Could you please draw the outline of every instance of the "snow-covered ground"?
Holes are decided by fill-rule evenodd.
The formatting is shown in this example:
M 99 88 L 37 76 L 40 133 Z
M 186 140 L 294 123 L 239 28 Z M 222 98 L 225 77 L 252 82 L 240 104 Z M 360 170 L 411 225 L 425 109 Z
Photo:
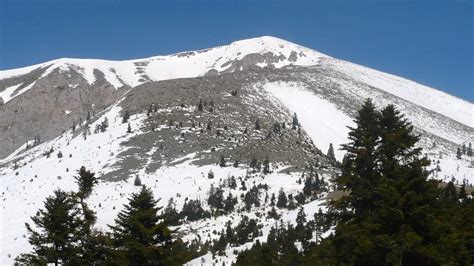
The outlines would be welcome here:
M 471 127 L 474 127 L 474 105 L 467 101 L 448 94 L 439 90 L 434 89 L 400 77 L 348 62 L 331 58 L 324 61 L 324 65 L 329 67 L 350 77 L 355 80 L 388 92 L 396 96 L 439 113 Z
M 315 145 L 325 153 L 328 149 L 329 143 L 333 143 L 336 157 L 339 161 L 343 158 L 344 152 L 339 149 L 341 144 L 348 143 L 348 130 L 347 126 L 354 126 L 353 119 L 339 109 L 332 103 L 327 100 L 322 98 L 307 88 L 306 84 L 295 82 L 271 82 L 255 85 L 258 87 L 262 87 L 269 95 L 282 103 L 291 113 L 295 112 L 301 125 L 312 139 Z M 437 146 L 433 147 L 424 145 L 423 147 L 433 163 L 431 167 L 435 168 L 439 159 L 440 171 L 435 173 L 433 177 L 441 180 L 448 181 L 454 178 L 461 184 L 466 179 L 470 184 L 474 184 L 474 168 L 471 167 L 471 159 L 465 157 L 461 160 L 457 159 L 455 152 L 448 152 Z M 407 117 L 410 118 L 414 115 L 416 119 L 410 119 L 414 125 L 435 135 L 443 137 L 456 143 L 459 140 L 456 134 L 448 135 L 443 127 L 439 125 L 430 125 L 434 122 L 425 117 L 414 114 L 408 114 Z M 378 103 L 380 107 L 390 102 L 382 100 L 382 104 Z M 461 136 L 466 140 L 471 136 Z
M 278 82 L 276 83 L 266 83 L 262 86 L 266 91 L 279 100 L 288 108 L 290 112 L 297 114 L 298 120 L 308 134 L 312 139 L 315 145 L 324 152 L 328 150 L 330 143 L 334 143 L 335 155 L 338 160 L 342 160 L 344 152 L 339 149 L 340 145 L 347 142 L 348 129 L 347 126 L 355 126 L 351 118 L 342 112 L 334 105 L 328 101 L 319 97 L 315 94 L 305 88 L 302 84 L 290 82 Z
M 28 242 L 28 235 L 24 224 L 41 208 L 46 197 L 52 195 L 53 191 L 59 188 L 66 191 L 77 191 L 77 186 L 74 177 L 81 166 L 85 166 L 99 177 L 114 170 L 118 154 L 126 149 L 120 143 L 143 133 L 141 130 L 146 114 L 133 115 L 129 121 L 133 129 L 133 133 L 127 133 L 127 123 L 121 123 L 119 102 L 102 113 L 98 119 L 90 125 L 91 131 L 106 118 L 110 121 L 106 132 L 92 133 L 85 140 L 81 131 L 84 125 L 74 134 L 70 131 L 50 141 L 43 143 L 20 154 L 20 150 L 3 161 L 7 166 L 0 169 L 0 247 L 0 265 L 11 265 L 15 257 L 21 253 L 30 251 L 31 247 Z M 121 210 L 131 194 L 140 190 L 134 183 L 134 177 L 139 176 L 143 184 L 151 188 L 157 198 L 161 198 L 160 205 L 165 206 L 170 198 L 174 198 L 178 211 L 182 208 L 185 198 L 202 200 L 203 206 L 207 208 L 206 201 L 211 184 L 217 185 L 233 175 L 237 179 L 250 174 L 247 169 L 212 165 L 197 166 L 191 162 L 199 159 L 195 153 L 189 153 L 152 173 L 145 171 L 147 164 L 135 170 L 127 180 L 118 182 L 100 181 L 95 188 L 88 200 L 89 206 L 97 212 L 96 229 L 109 230 L 107 225 L 113 224 L 117 214 Z M 297 173 L 287 174 L 276 171 L 288 167 L 284 165 L 273 165 L 274 171 L 269 175 L 255 174 L 245 182 L 248 188 L 260 183 L 269 185 L 268 194 L 277 194 L 281 187 L 287 194 L 291 193 L 295 195 L 303 188 L 297 181 L 301 175 Z M 205 241 L 207 234 L 215 230 L 220 232 L 230 218 L 225 216 L 185 224 L 179 227 L 180 232 L 199 232 Z M 238 189 L 227 189 L 225 196 L 230 192 L 239 199 L 239 207 L 244 206 L 240 197 L 246 192 Z M 252 218 L 257 211 L 265 215 L 269 206 L 256 209 L 244 214 Z M 281 211 L 284 221 L 294 220 L 294 210 L 288 213 Z M 234 227 L 240 221 L 241 217 L 235 213 L 230 215 Z M 275 221 L 264 221 L 264 233 L 266 233 Z M 194 233 L 185 235 L 185 240 L 191 240 L 196 236 Z M 43 155 L 51 149 L 55 150 L 48 157 Z M 208 174 L 211 170 L 214 174 L 214 179 L 209 179 Z M 15 169 L 13 160 L 21 158 L 17 163 L 18 168 Z M 57 156 L 60 151 L 63 157 Z M 212 235 L 210 240 L 218 236 Z M 229 256 L 230 260 L 236 256 Z M 265 195 L 261 194 L 262 201 Z

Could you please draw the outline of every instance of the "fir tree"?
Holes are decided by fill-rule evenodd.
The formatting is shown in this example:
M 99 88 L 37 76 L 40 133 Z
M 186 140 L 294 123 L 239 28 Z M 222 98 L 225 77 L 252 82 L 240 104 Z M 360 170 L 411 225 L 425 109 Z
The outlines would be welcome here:
M 132 194 L 128 204 L 125 205 L 125 209 L 119 213 L 114 225 L 110 226 L 114 239 L 117 254 L 124 257 L 129 264 L 136 265 L 163 265 L 166 259 L 165 254 L 171 243 L 171 238 L 170 231 L 163 222 L 160 222 L 161 218 L 157 213 L 160 209 L 157 205 L 158 201 L 154 199 L 151 190 L 143 186 L 140 192 Z
M 203 209 L 200 201 L 196 199 L 197 200 L 190 200 L 184 203 L 183 208 L 181 212 L 181 216 L 186 218 L 190 221 L 195 221 L 206 218 L 210 217 L 210 214 Z
M 122 123 L 127 123 L 130 117 L 130 114 L 128 110 L 126 110 L 122 118 Z
M 237 198 L 235 197 L 233 197 L 232 193 L 229 193 L 227 197 L 224 202 L 224 209 L 225 213 L 230 213 L 234 211 L 235 206 L 237 203 Z
M 198 111 L 202 111 L 201 112 L 203 111 L 203 104 L 202 99 L 199 99 L 198 106 Z
M 128 123 L 127 132 L 128 133 L 132 133 L 132 129 L 130 123 Z
M 85 201 L 90 195 L 92 192 L 93 188 L 98 182 L 97 178 L 94 173 L 88 170 L 83 166 L 77 171 L 78 175 L 74 177 L 79 188 L 79 191 L 75 194 L 79 200 L 86 223 L 85 234 L 88 235 L 91 233 L 91 227 L 94 223 L 96 219 L 95 213 L 90 209 Z
M 258 118 L 255 123 L 255 128 L 256 130 L 260 130 L 261 128 L 260 124 L 260 120 Z
M 462 157 L 462 152 L 460 148 L 459 147 L 457 148 L 456 157 L 457 159 L 461 159 Z
M 297 114 L 295 113 L 293 114 L 292 123 L 292 129 L 294 130 L 298 129 L 296 128 L 299 127 L 299 121 L 297 117 Z
M 327 156 L 331 163 L 332 163 L 336 162 L 336 160 L 334 152 L 333 144 L 331 143 L 330 142 L 329 148 L 327 154 Z
M 140 176 L 136 176 L 136 178 L 134 180 L 134 185 L 137 186 L 142 186 L 142 183 L 140 178 L 138 177 Z
M 287 206 L 287 201 L 288 203 L 287 197 L 284 191 L 283 192 L 283 188 L 281 188 L 279 192 L 278 199 L 276 206 L 281 209 L 282 208 L 286 208 Z
M 55 265 L 75 263 L 79 260 L 80 249 L 78 248 L 82 235 L 81 233 L 83 222 L 79 217 L 80 210 L 77 206 L 73 198 L 69 196 L 66 192 L 59 190 L 55 190 L 53 196 L 48 197 L 44 203 L 44 210 L 40 209 L 35 216 L 31 217 L 35 227 L 39 230 L 35 230 L 30 224 L 26 223 L 26 227 L 29 234 L 29 243 L 33 246 L 34 252 L 30 254 L 23 254 L 17 258 L 18 262 L 23 264 L 40 265 L 53 263 Z
M 263 165 L 263 174 L 267 174 L 271 173 L 270 167 L 270 163 L 268 157 L 264 160 Z
M 179 223 L 179 214 L 177 210 L 176 209 L 176 204 L 173 198 L 170 198 L 168 202 L 167 207 L 164 208 L 163 212 L 162 217 L 164 221 L 167 225 L 178 225 Z
M 374 105 L 370 99 L 366 99 L 355 120 L 356 127 L 350 128 L 349 137 L 350 143 L 342 145 L 343 149 L 347 152 L 345 159 L 342 165 L 342 175 L 337 179 L 337 183 L 340 189 L 352 189 L 350 196 L 343 199 L 343 205 L 353 206 L 350 208 L 344 208 L 342 213 L 345 218 L 349 219 L 355 214 L 362 219 L 367 215 L 370 209 L 376 202 L 372 193 L 374 185 L 379 178 L 379 174 L 376 168 L 377 162 L 376 153 L 376 149 L 379 142 L 380 129 L 378 122 L 380 115 L 376 110 Z
M 79 197 L 84 199 L 88 197 L 91 193 L 93 189 L 93 188 L 98 182 L 97 178 L 94 173 L 88 170 L 83 166 L 77 171 L 77 176 L 74 177 L 78 185 L 79 189 L 79 194 L 78 192 Z
M 221 167 L 225 167 L 226 166 L 226 162 L 224 157 L 222 154 L 220 157 L 220 161 L 219 166 Z

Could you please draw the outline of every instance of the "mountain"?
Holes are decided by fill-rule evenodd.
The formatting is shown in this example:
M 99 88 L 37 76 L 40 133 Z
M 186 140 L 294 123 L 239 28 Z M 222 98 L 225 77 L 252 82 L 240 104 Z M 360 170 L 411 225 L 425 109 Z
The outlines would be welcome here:
M 202 239 L 216 239 L 228 220 L 235 227 L 242 219 L 242 214 L 257 219 L 264 235 L 259 238 L 262 242 L 275 220 L 267 217 L 268 203 L 253 207 L 251 211 L 246 211 L 242 199 L 248 191 L 242 188 L 259 187 L 261 200 L 282 189 L 288 194 L 297 195 L 303 188 L 302 176 L 315 171 L 327 182 L 338 173 L 337 167 L 325 154 L 331 142 L 334 146 L 336 159 L 341 160 L 344 154 L 339 150 L 340 144 L 347 142 L 347 133 L 357 110 L 366 98 L 372 98 L 378 108 L 392 103 L 413 123 L 416 132 L 421 135 L 420 145 L 432 162 L 433 178 L 473 183 L 472 157 L 456 158 L 457 149 L 471 142 L 474 134 L 473 104 L 440 91 L 409 80 L 337 59 L 274 37 L 262 37 L 234 42 L 226 46 L 171 55 L 124 61 L 114 61 L 83 59 L 60 59 L 20 69 L 0 71 L 0 158 L 1 201 L 0 264 L 10 264 L 17 255 L 29 249 L 24 224 L 42 205 L 42 201 L 57 187 L 67 190 L 75 190 L 74 172 L 83 165 L 97 173 L 101 180 L 91 196 L 89 204 L 98 214 L 97 228 L 106 230 L 130 194 L 139 188 L 133 184 L 136 177 L 152 188 L 163 206 L 173 197 L 179 211 L 187 199 L 199 199 L 208 210 L 206 199 L 211 185 L 221 186 L 239 198 L 238 209 L 243 211 L 196 221 L 189 221 L 175 228 L 187 240 L 193 240 L 198 233 Z M 325 210 L 324 200 L 329 191 L 324 191 L 316 198 L 302 204 L 309 215 L 319 208 Z M 294 222 L 297 210 L 278 209 L 284 220 Z M 253 162 L 261 163 L 268 159 L 271 172 L 265 174 Z M 234 259 L 233 251 L 250 246 L 250 242 L 226 251 L 227 261 Z M 237 189 L 223 186 L 233 176 L 239 181 Z M 195 262 L 211 261 L 209 253 Z M 130 115 L 129 121 L 123 122 L 126 114 Z

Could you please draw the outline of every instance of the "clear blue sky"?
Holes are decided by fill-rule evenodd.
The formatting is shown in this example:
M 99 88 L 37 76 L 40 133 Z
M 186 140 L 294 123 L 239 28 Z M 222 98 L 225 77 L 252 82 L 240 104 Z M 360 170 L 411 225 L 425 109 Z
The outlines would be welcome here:
M 264 35 L 270 35 L 282 38 L 339 58 L 405 77 L 445 91 L 474 102 L 474 0 L 434 0 L 418 1 L 414 0 L 320 1 L 198 1 L 82 0 L 0 0 L 0 69 L 16 68 L 63 57 L 118 59 L 131 59 L 222 45 L 236 40 Z

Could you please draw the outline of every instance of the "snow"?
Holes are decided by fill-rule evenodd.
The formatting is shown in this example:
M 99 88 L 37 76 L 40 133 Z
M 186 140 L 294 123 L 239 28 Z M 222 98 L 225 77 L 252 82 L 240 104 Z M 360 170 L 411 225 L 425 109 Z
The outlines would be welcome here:
M 21 83 L 16 85 L 11 86 L 0 92 L 0 98 L 2 98 L 4 103 L 5 103 L 11 100 L 14 96 L 12 96 L 13 92 L 19 87 L 23 84 Z
M 119 101 L 103 112 L 97 120 L 90 125 L 91 130 L 107 116 L 109 126 L 106 132 L 88 135 L 85 141 L 81 132 L 74 134 L 70 131 L 56 138 L 25 151 L 26 144 L 13 154 L 0 162 L 8 164 L 0 170 L 0 246 L 0 265 L 11 265 L 18 254 L 31 250 L 26 229 L 24 225 L 43 205 L 45 198 L 58 188 L 67 191 L 76 191 L 77 187 L 74 177 L 78 169 L 84 165 L 99 177 L 116 169 L 114 164 L 120 159 L 116 156 L 127 148 L 119 144 L 142 133 L 140 129 L 146 116 L 145 114 L 133 115 L 129 121 L 134 131 L 127 135 L 127 123 L 121 123 Z M 205 201 L 211 184 L 216 185 L 223 180 L 231 176 L 242 177 L 247 175 L 247 169 L 212 165 L 197 166 L 191 162 L 198 159 L 194 153 L 186 154 L 182 157 L 168 162 L 162 167 L 152 173 L 145 171 L 152 160 L 153 148 L 144 155 L 147 159 L 144 165 L 135 169 L 126 180 L 117 182 L 103 181 L 98 183 L 88 201 L 89 206 L 97 212 L 96 229 L 108 230 L 107 224 L 113 224 L 117 214 L 133 192 L 137 192 L 139 188 L 133 184 L 134 177 L 139 176 L 143 184 L 151 188 L 163 207 L 170 198 L 174 198 L 178 209 L 182 208 L 185 198 L 202 200 L 207 208 Z M 248 180 L 247 187 L 251 186 L 253 181 L 267 183 L 270 187 L 269 193 L 277 193 L 282 186 L 287 193 L 295 193 L 301 190 L 302 185 L 297 183 L 297 176 L 275 172 L 269 175 L 253 177 Z M 192 223 L 182 226 L 180 231 L 188 232 L 198 230 L 202 236 L 212 228 L 220 231 L 229 217 L 223 216 Z M 49 158 L 42 154 L 54 147 L 54 151 Z M 12 169 L 14 159 L 18 159 L 18 169 Z M 233 189 L 232 194 L 239 197 L 242 191 Z M 212 170 L 216 178 L 210 180 L 207 175 Z M 186 240 L 190 240 L 195 234 L 187 234 Z M 63 154 L 62 159 L 57 156 L 59 150 Z M 238 223 L 240 218 L 235 217 L 234 222 Z M 287 167 L 280 164 L 279 168 Z M 264 208 L 259 211 L 265 213 Z
M 417 83 L 406 79 L 365 67 L 352 63 L 334 59 L 324 60 L 321 63 L 354 79 L 380 89 L 388 92 L 394 95 L 439 113 L 445 116 L 471 127 L 474 127 L 474 104 L 443 92 Z
M 344 152 L 338 149 L 340 145 L 348 142 L 347 136 L 348 132 L 347 126 L 355 125 L 350 117 L 337 109 L 337 107 L 328 101 L 319 97 L 308 89 L 302 84 L 291 82 L 276 82 L 274 83 L 266 83 L 262 86 L 269 94 L 280 101 L 289 109 L 291 113 L 295 112 L 301 125 L 307 133 L 312 139 L 315 145 L 325 153 L 329 147 L 329 143 L 333 143 L 336 159 L 340 160 L 344 157 Z
M 223 65 L 230 61 L 239 60 L 248 54 L 272 52 L 276 57 L 282 55 L 287 58 L 273 64 L 278 68 L 291 64 L 305 66 L 314 65 L 327 56 L 313 50 L 274 37 L 264 36 L 256 38 L 234 42 L 226 46 L 222 46 L 206 50 L 183 52 L 177 54 L 140 59 L 120 61 L 116 61 L 93 59 L 81 59 L 63 58 L 24 68 L 0 71 L 0 80 L 28 73 L 37 68 L 47 68 L 40 78 L 45 77 L 57 69 L 67 72 L 71 69 L 79 72 L 90 85 L 97 81 L 93 70 L 98 70 L 104 74 L 104 78 L 116 89 L 126 85 L 133 87 L 141 84 L 149 79 L 156 81 L 171 79 L 203 76 L 212 69 L 223 71 L 231 67 L 231 64 Z M 3 97 L 5 102 L 17 96 L 12 96 L 7 91 Z M 296 62 L 288 59 L 293 53 L 297 53 Z M 269 63 L 258 63 L 258 67 L 266 67 Z
M 257 84 L 256 87 L 261 87 L 274 99 L 281 103 L 291 114 L 295 112 L 302 127 L 312 139 L 314 143 L 321 151 L 326 152 L 330 143 L 334 143 L 335 155 L 338 160 L 342 159 L 344 155 L 343 151 L 339 150 L 340 145 L 349 142 L 348 135 L 349 130 L 347 126 L 353 127 L 355 125 L 352 119 L 346 114 L 329 101 L 322 98 L 307 88 L 305 84 L 296 82 L 269 82 L 262 84 Z M 455 153 L 448 150 L 440 146 L 432 146 L 435 141 L 427 141 L 430 143 L 424 143 L 422 138 L 420 144 L 432 162 L 432 167 L 436 168 L 436 163 L 439 159 L 441 171 L 434 173 L 434 178 L 445 181 L 449 181 L 454 178 L 459 184 L 466 180 L 470 184 L 474 184 L 474 168 L 470 165 L 474 165 L 468 158 L 459 159 L 455 158 Z M 431 120 L 419 113 L 403 112 L 412 123 L 416 127 L 456 143 L 461 143 L 464 141 L 469 141 L 470 136 L 462 135 L 462 132 L 452 132 L 448 125 Z M 380 108 L 390 103 L 388 99 L 378 99 L 376 107 Z M 346 90 L 350 90 L 354 89 L 350 84 L 343 84 Z M 355 91 L 364 94 L 364 91 L 356 88 Z M 373 95 L 364 95 L 364 97 L 370 97 Z M 438 154 L 442 154 L 441 158 Z

